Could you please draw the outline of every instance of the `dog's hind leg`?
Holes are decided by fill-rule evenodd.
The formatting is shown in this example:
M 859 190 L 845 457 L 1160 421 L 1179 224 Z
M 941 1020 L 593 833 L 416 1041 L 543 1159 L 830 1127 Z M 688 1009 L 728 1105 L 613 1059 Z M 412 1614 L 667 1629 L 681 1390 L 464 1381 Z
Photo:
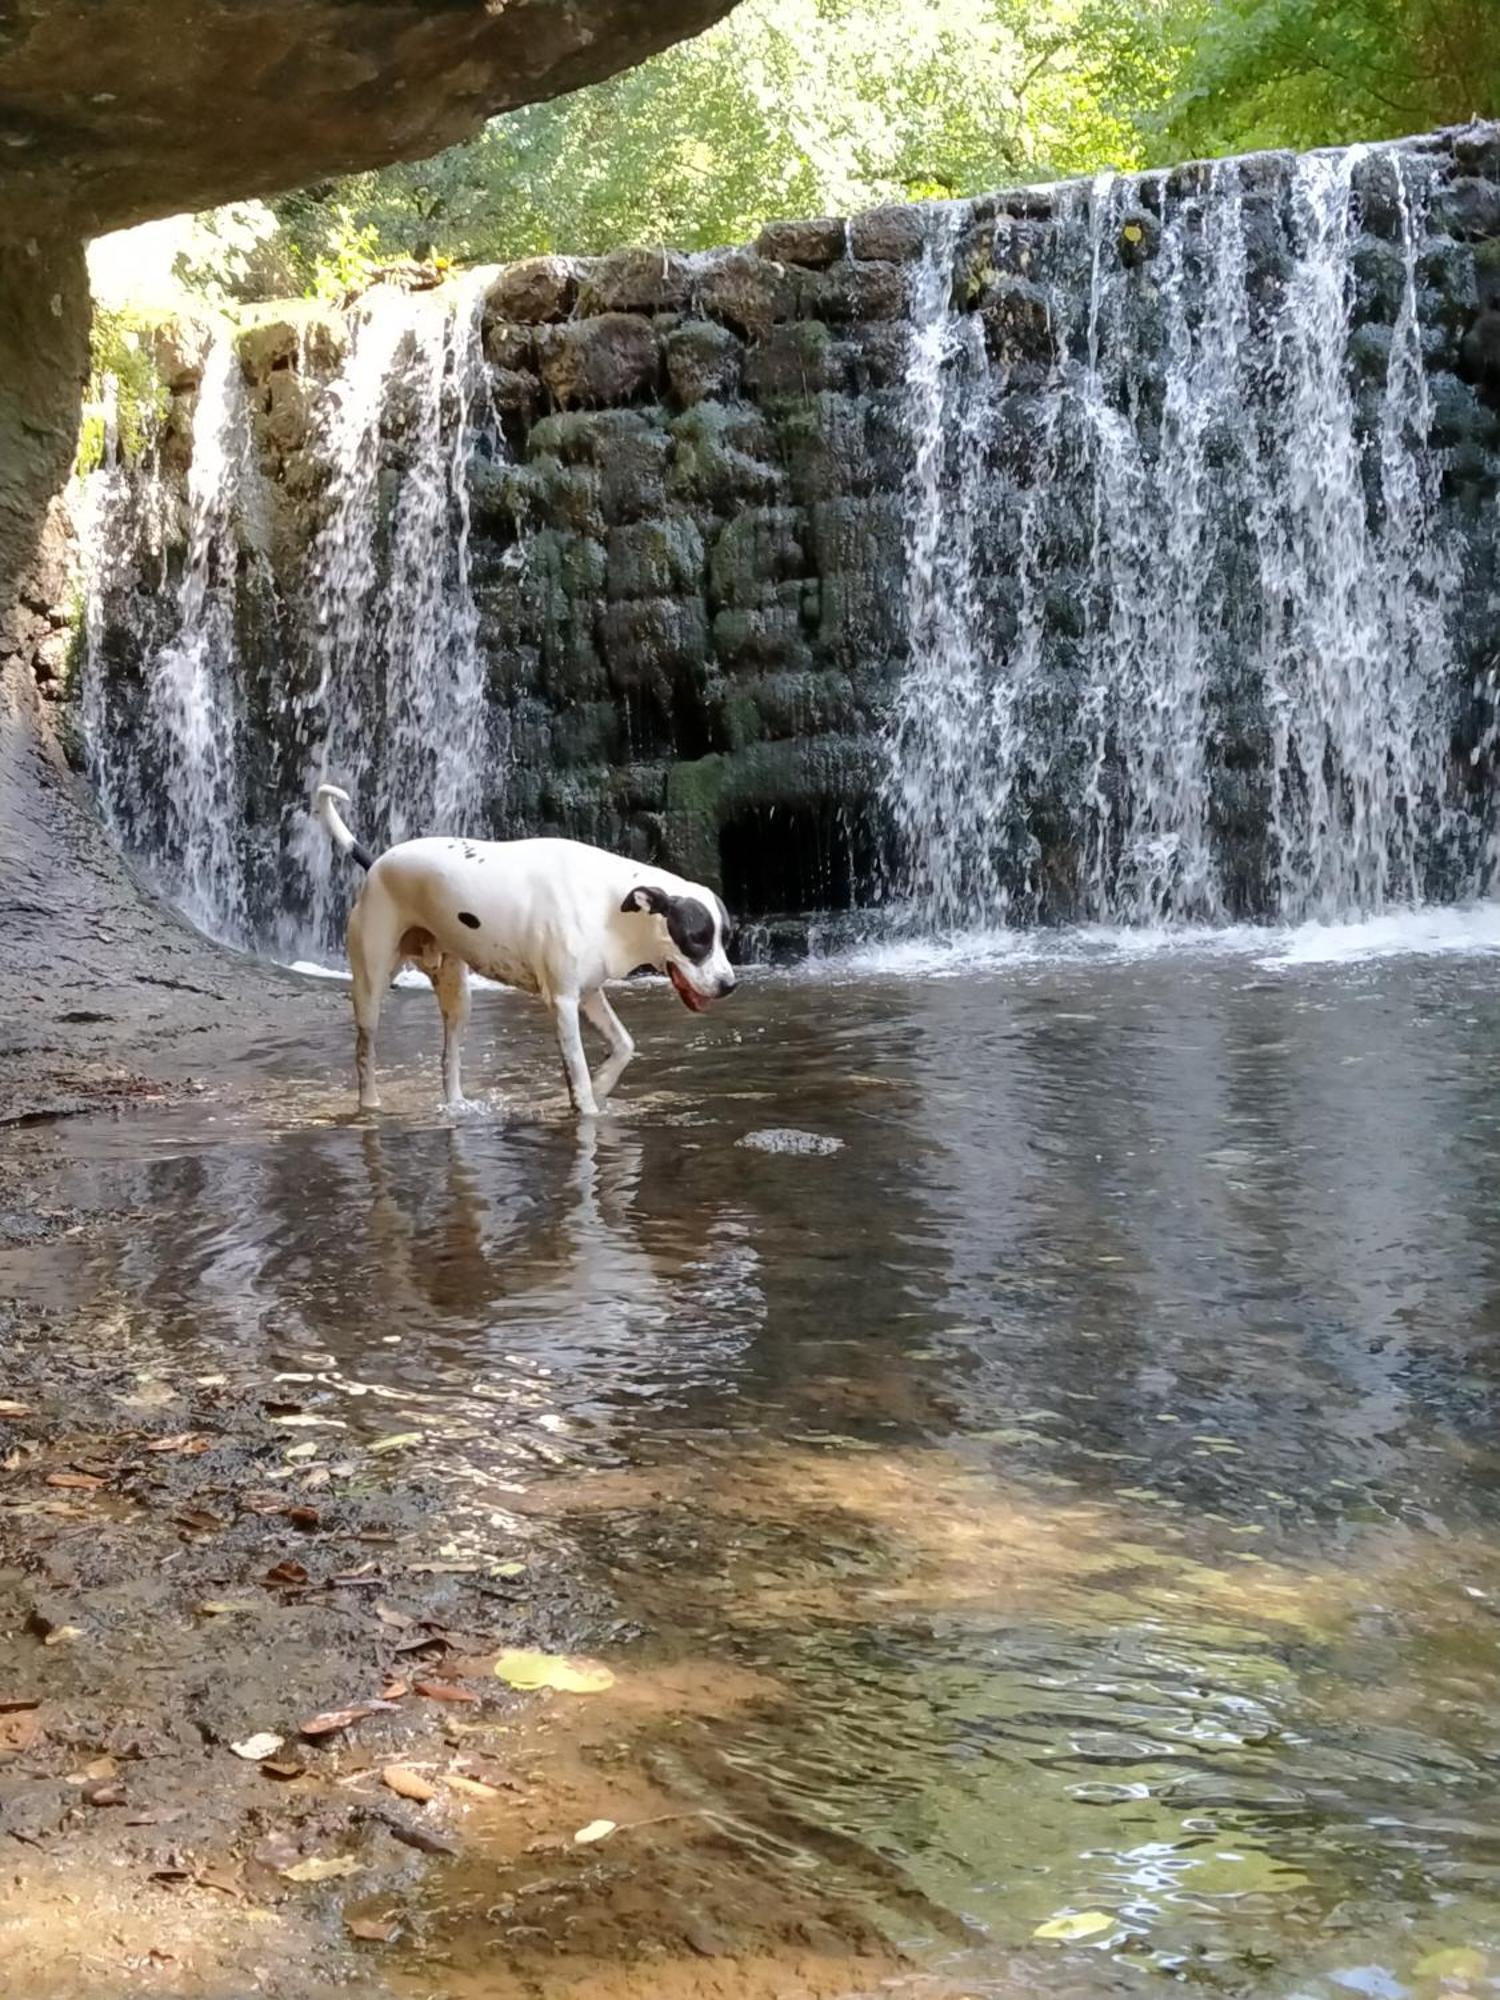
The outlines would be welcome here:
M 582 997 L 581 1010 L 586 1019 L 604 1036 L 609 1046 L 609 1057 L 592 1078 L 595 1101 L 600 1104 L 604 1103 L 613 1091 L 636 1051 L 633 1039 L 615 1011 L 603 990 L 598 989 Z
M 362 1111 L 379 1110 L 380 1101 L 375 1079 L 376 1039 L 383 1001 L 400 961 L 400 938 L 398 925 L 384 898 L 366 891 L 351 914 L 348 933 L 348 952 L 353 982 L 353 1005 L 356 1027 L 356 1070 L 359 1106 Z
M 582 1041 L 579 1019 L 580 1003 L 577 995 L 552 995 L 550 1003 L 570 1094 L 575 1111 L 582 1117 L 597 1116 L 598 1107 Z
M 460 1109 L 464 1103 L 461 1085 L 461 1060 L 463 1043 L 470 1010 L 470 993 L 468 967 L 462 959 L 444 953 L 436 970 L 429 973 L 441 1008 L 443 1021 L 442 1076 L 444 1106 L 450 1110 Z

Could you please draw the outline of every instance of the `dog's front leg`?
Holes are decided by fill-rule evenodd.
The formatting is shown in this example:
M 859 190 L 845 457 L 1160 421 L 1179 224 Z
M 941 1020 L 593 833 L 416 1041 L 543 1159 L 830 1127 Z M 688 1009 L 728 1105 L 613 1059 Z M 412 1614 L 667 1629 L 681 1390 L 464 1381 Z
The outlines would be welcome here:
M 598 1108 L 581 1036 L 579 998 L 575 995 L 558 995 L 551 1002 L 559 1046 L 574 1110 L 582 1117 L 597 1116 Z
M 633 1039 L 601 989 L 584 996 L 580 1005 L 583 1015 L 606 1039 L 610 1052 L 609 1057 L 594 1075 L 593 1084 L 596 1103 L 603 1104 L 613 1091 L 636 1051 Z

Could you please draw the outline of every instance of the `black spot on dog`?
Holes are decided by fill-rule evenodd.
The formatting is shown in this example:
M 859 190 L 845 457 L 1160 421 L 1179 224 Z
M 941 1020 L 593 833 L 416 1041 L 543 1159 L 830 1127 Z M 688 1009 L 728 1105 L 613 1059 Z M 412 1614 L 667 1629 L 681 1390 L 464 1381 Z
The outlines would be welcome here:
M 459 911 L 458 916 L 459 921 L 470 929 L 477 930 L 481 927 L 481 920 L 477 915 L 466 911 Z
M 711 954 L 715 939 L 715 920 L 713 915 L 697 898 L 673 897 L 666 914 L 669 934 L 690 963 L 701 963 Z

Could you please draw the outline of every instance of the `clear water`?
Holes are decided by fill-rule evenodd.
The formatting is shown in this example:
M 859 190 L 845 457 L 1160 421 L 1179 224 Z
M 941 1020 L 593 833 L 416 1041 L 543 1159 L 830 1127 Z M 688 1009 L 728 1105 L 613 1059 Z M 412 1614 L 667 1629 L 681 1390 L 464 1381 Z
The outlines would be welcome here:
M 375 1390 L 408 1397 L 434 1438 L 456 1535 L 495 1497 L 567 1539 L 624 1621 L 577 1643 L 605 1650 L 626 1688 L 677 1674 L 678 1705 L 624 1711 L 589 1757 L 598 1788 L 647 1782 L 679 1814 L 700 1901 L 730 1866 L 800 1899 L 860 1908 L 909 1955 L 892 1991 L 1135 1993 L 1174 1977 L 1219 1993 L 1425 1999 L 1500 1985 L 1500 984 L 1500 921 L 1482 911 L 1147 947 L 1140 933 L 1080 933 L 1052 952 L 998 937 L 748 978 L 732 1003 L 692 1021 L 655 985 L 620 998 L 642 1051 L 613 1116 L 584 1138 L 567 1117 L 540 1010 L 508 994 L 478 996 L 472 1081 L 497 1091 L 487 1116 L 440 1119 L 431 996 L 392 996 L 390 1111 L 375 1125 L 348 1118 L 348 1029 L 334 991 L 323 1039 L 251 1051 L 222 1103 L 67 1128 L 74 1193 L 124 1195 L 136 1216 L 100 1246 L 49 1259 L 18 1287 L 114 1331 L 123 1353 L 236 1376 L 312 1366 L 357 1434 L 391 1421 Z M 515 1992 L 572 1992 L 569 1942 L 611 1883 L 655 1905 L 687 1892 L 648 1855 L 607 1844 L 569 1889 L 554 1863 L 476 1856 L 434 1876 L 435 1942 L 470 1970 L 454 1990 Z M 503 1894 L 527 1866 L 548 1872 L 555 1909 L 546 1937 L 511 1935 Z M 1069 1910 L 1106 1919 L 1084 1943 L 1046 1943 L 1036 1927 Z M 720 1678 L 742 1690 L 717 1712 L 691 1695 Z

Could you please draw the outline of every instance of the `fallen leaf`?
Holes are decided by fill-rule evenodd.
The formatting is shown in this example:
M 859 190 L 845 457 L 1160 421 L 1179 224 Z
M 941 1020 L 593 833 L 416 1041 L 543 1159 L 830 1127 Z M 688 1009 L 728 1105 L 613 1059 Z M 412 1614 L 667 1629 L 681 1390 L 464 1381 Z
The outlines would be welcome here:
M 448 1682 L 424 1680 L 413 1683 L 413 1691 L 419 1695 L 442 1702 L 474 1704 L 478 1702 L 479 1696 L 473 1691 Z
M 368 1451 L 374 1455 L 422 1444 L 425 1434 L 419 1430 L 386 1435 L 372 1442 L 368 1447 Z
M 304 1530 L 315 1530 L 321 1526 L 321 1516 L 317 1509 L 309 1506 L 293 1505 L 283 1509 L 284 1516 L 292 1525 Z
M 34 1745 L 41 1733 L 41 1719 L 39 1709 L 34 1705 L 26 1709 L 17 1709 L 0 1718 L 0 1760 L 23 1753 Z
M 194 1878 L 196 1885 L 213 1889 L 234 1897 L 241 1897 L 245 1892 L 244 1883 L 238 1872 L 227 1866 L 221 1867 L 209 1866 L 199 1870 Z
M 445 1783 L 452 1789 L 466 1796 L 485 1799 L 493 1799 L 501 1796 L 499 1789 L 482 1781 L 470 1778 L 458 1773 L 448 1773 L 445 1778 Z
M 175 1517 L 177 1525 L 195 1533 L 209 1533 L 219 1531 L 224 1524 L 219 1518 L 203 1510 L 189 1510 Z
M 382 1688 L 380 1698 L 384 1701 L 394 1704 L 412 1692 L 411 1682 L 395 1678 Z
M 1079 1913 L 1068 1913 L 1040 1924 L 1032 1933 L 1034 1938 L 1067 1942 L 1082 1939 L 1111 1929 L 1116 1919 L 1102 1911 L 1088 1911 Z
M 413 1617 L 395 1610 L 382 1602 L 377 1602 L 371 1608 L 380 1622 L 394 1629 L 401 1630 L 408 1629 L 417 1622 Z
M 41 1706 L 40 1697 L 0 1697 L 0 1716 L 12 1715 L 19 1712 L 35 1710 Z
M 289 1414 L 272 1417 L 272 1421 L 283 1427 L 314 1427 L 348 1429 L 347 1425 L 344 1421 L 310 1414 Z
M 327 1857 L 312 1857 L 280 1870 L 284 1879 L 299 1883 L 314 1883 L 362 1872 L 363 1864 L 351 1854 Z
M 397 1841 L 430 1855 L 451 1857 L 461 1850 L 456 1842 L 431 1828 L 415 1825 L 392 1814 L 381 1813 L 375 1815 Z
M 437 1796 L 437 1787 L 408 1767 L 392 1764 L 381 1771 L 381 1779 L 385 1786 L 399 1797 L 418 1803 L 427 1803 Z
M 70 1774 L 64 1782 L 81 1786 L 89 1783 L 114 1779 L 118 1774 L 118 1766 L 112 1757 L 104 1756 L 93 1760 L 78 1772 Z
M 215 1616 L 253 1613 L 258 1607 L 248 1602 L 225 1600 L 205 1600 L 197 1606 L 198 1613 L 207 1616 Z
M 284 1559 L 266 1573 L 264 1580 L 267 1584 L 277 1586 L 297 1586 L 307 1583 L 309 1579 L 308 1571 L 302 1564 L 292 1559 Z
M 86 1783 L 81 1795 L 84 1803 L 94 1807 L 112 1807 L 126 1804 L 125 1787 L 120 1780 L 112 1778 Z
M 52 1628 L 44 1635 L 43 1643 L 46 1648 L 69 1642 L 84 1635 L 82 1629 L 73 1625 L 63 1624 Z
M 269 1757 L 284 1746 L 285 1738 L 272 1732 L 262 1731 L 229 1746 L 234 1754 L 245 1761 L 260 1762 Z
M 494 1666 L 494 1674 L 511 1687 L 523 1691 L 545 1689 L 582 1694 L 600 1692 L 612 1686 L 615 1680 L 613 1672 L 600 1662 L 582 1658 L 568 1658 L 525 1649 L 512 1649 L 501 1652 Z
M 365 1941 L 387 1944 L 394 1942 L 400 1933 L 400 1921 L 395 1915 L 346 1918 L 346 1926 L 352 1936 Z
M 616 1830 L 617 1823 L 608 1819 L 596 1819 L 577 1831 L 573 1837 L 574 1844 L 582 1845 L 595 1843 L 606 1838 Z
M 376 1712 L 393 1708 L 396 1704 L 383 1699 L 373 1699 L 340 1709 L 323 1712 L 299 1725 L 301 1735 L 312 1737 L 326 1735 L 344 1729 Z
M 106 1483 L 104 1479 L 94 1475 L 81 1473 L 60 1472 L 47 1475 L 44 1482 L 48 1487 L 84 1491 L 93 1491 L 102 1488 Z
M 308 1442 L 288 1449 L 285 1454 L 285 1458 L 289 1461 L 302 1461 L 315 1458 L 321 1447 L 315 1442 Z
M 18 1418 L 27 1416 L 32 1413 L 30 1407 L 23 1403 L 10 1399 L 0 1399 L 0 1418 Z
M 264 1775 L 282 1782 L 289 1782 L 305 1774 L 305 1766 L 291 1759 L 268 1759 L 260 1764 L 260 1769 Z
M 524 1561 L 513 1560 L 498 1565 L 492 1572 L 495 1577 L 508 1580 L 516 1578 L 526 1573 L 527 1565 Z
M 207 1435 L 190 1432 L 185 1432 L 145 1443 L 142 1448 L 148 1453 L 165 1454 L 198 1455 L 210 1449 L 212 1441 Z

